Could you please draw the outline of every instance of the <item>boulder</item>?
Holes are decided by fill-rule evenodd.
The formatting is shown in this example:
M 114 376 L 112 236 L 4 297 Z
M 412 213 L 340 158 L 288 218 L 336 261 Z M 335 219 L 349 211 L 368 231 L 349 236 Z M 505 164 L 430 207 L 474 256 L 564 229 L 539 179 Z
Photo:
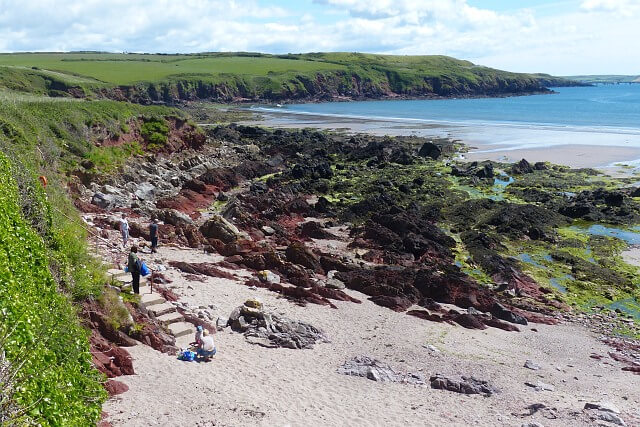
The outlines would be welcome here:
M 149 200 L 153 198 L 155 191 L 156 187 L 148 182 L 143 182 L 136 185 L 136 189 L 134 193 L 138 199 L 145 200 Z
M 468 377 L 462 376 L 461 379 L 455 379 L 440 374 L 436 374 L 430 378 L 431 387 L 435 389 L 442 389 L 464 394 L 482 394 L 488 396 L 490 396 L 500 391 L 488 382 L 488 381 L 477 379 L 473 377 Z
M 109 396 L 113 396 L 121 394 L 129 390 L 129 387 L 124 383 L 116 380 L 110 379 L 104 384 L 104 387 L 107 391 L 109 394 Z
M 219 240 L 225 243 L 229 243 L 237 241 L 240 236 L 240 232 L 236 227 L 223 217 L 219 215 L 215 215 L 208 220 L 200 227 L 200 231 L 205 237 Z
M 157 217 L 164 222 L 171 225 L 176 226 L 192 225 L 194 221 L 185 214 L 174 209 L 164 209 L 156 213 Z
M 278 283 L 278 285 L 281 281 L 280 276 L 274 273 L 269 270 L 262 270 L 258 272 L 258 276 L 261 281 L 268 283 Z
M 526 325 L 529 323 L 524 317 L 513 312 L 509 310 L 501 304 L 496 302 L 493 306 L 491 312 L 496 318 L 512 323 Z
M 373 381 L 384 382 L 398 382 L 417 385 L 424 385 L 424 379 L 421 375 L 412 373 L 404 374 L 397 372 L 387 364 L 380 361 L 374 358 L 366 356 L 357 356 L 341 365 L 337 370 L 338 373 L 345 375 L 363 377 Z
M 332 234 L 323 228 L 323 227 L 320 223 L 313 221 L 309 221 L 301 224 L 301 235 L 304 237 L 318 239 L 334 239 L 337 237 Z
M 117 204 L 117 200 L 116 196 L 110 194 L 106 194 L 98 192 L 92 196 L 91 203 L 92 204 L 104 209 L 109 209 Z
M 515 163 L 512 167 L 512 173 L 515 174 L 523 174 L 532 173 L 534 170 L 530 163 L 525 159 L 522 159 L 521 161 L 516 164 Z
M 435 144 L 431 142 L 425 142 L 418 151 L 418 155 L 421 157 L 427 157 L 436 160 L 441 156 L 442 152 L 440 148 Z
M 244 305 L 234 309 L 229 318 L 229 323 L 234 331 L 243 333 L 249 343 L 271 348 L 281 347 L 295 349 L 303 349 L 312 348 L 317 341 L 329 342 L 322 331 L 307 323 L 297 321 L 263 311 L 262 304 L 255 300 L 248 300 Z
M 295 264 L 297 264 L 315 271 L 318 272 L 322 272 L 322 269 L 319 260 L 303 243 L 299 242 L 295 242 L 288 246 L 285 253 L 287 260 Z

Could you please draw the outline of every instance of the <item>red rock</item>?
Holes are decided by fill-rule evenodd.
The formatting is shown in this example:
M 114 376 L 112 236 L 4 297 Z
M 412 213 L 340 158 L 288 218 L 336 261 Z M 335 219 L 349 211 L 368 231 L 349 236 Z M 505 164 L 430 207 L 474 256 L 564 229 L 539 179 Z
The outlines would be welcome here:
M 209 263 L 190 263 L 173 261 L 168 264 L 186 273 L 193 274 L 201 274 L 206 275 L 212 277 L 224 278 L 232 280 L 237 279 L 234 275 L 228 272 L 218 269 L 215 264 Z
M 408 313 L 406 314 L 426 320 L 437 322 L 443 322 L 447 320 L 443 317 L 435 314 L 431 314 L 427 311 L 423 310 L 411 310 L 406 312 Z
M 407 298 L 398 296 L 393 296 L 379 295 L 369 298 L 369 299 L 376 304 L 385 307 L 389 308 L 397 312 L 402 312 L 406 310 L 413 305 L 414 302 Z
M 488 326 L 500 329 L 507 331 L 520 332 L 520 329 L 515 325 L 511 323 L 506 322 L 496 318 L 492 317 L 492 318 L 483 320 L 485 321 L 483 322 Z
M 126 384 L 119 381 L 110 379 L 104 384 L 104 388 L 106 389 L 110 396 L 113 396 L 121 394 L 129 390 L 129 388 Z
M 634 365 L 636 366 L 631 366 L 623 367 L 622 370 L 632 372 L 637 375 L 640 375 L 640 366 Z
M 468 329 L 475 329 L 482 330 L 488 328 L 479 317 L 475 315 L 469 314 L 461 314 L 453 317 L 453 321 L 462 326 Z

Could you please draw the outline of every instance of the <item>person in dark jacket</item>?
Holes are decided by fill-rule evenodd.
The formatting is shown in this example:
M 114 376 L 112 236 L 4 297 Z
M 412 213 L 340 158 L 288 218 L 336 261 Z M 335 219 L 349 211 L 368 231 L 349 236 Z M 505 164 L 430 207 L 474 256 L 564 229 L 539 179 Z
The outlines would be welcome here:
M 128 259 L 128 269 L 132 276 L 132 287 L 135 294 L 139 294 L 140 274 L 140 267 L 141 263 L 137 255 L 138 250 L 135 245 L 131 247 Z
M 150 236 L 151 242 L 151 252 L 156 254 L 157 250 L 158 240 L 158 221 L 155 217 L 149 227 Z

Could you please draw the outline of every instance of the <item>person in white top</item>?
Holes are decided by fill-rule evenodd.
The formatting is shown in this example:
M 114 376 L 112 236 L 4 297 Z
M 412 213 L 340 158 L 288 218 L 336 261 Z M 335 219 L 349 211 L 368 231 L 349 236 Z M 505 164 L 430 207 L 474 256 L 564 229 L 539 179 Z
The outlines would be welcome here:
M 124 213 L 123 212 L 120 221 L 120 230 L 122 235 L 123 243 L 123 247 L 126 247 L 129 237 L 129 226 L 128 222 Z
M 215 344 L 213 338 L 206 329 L 203 331 L 203 335 L 198 346 L 197 355 L 201 358 L 206 362 L 210 360 L 210 357 L 216 354 L 216 349 Z

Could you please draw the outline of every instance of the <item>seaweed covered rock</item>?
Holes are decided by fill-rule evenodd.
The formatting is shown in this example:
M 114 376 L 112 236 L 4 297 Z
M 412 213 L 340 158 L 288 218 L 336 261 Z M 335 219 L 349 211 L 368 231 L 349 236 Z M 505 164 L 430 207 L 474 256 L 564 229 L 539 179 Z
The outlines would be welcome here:
M 531 165 L 526 159 L 521 159 L 518 163 L 513 165 L 511 171 L 512 173 L 517 175 L 524 174 L 533 173 L 534 169 Z
M 441 148 L 437 145 L 432 142 L 425 142 L 418 151 L 418 155 L 421 157 L 426 157 L 431 159 L 436 160 L 441 156 L 442 152 Z

